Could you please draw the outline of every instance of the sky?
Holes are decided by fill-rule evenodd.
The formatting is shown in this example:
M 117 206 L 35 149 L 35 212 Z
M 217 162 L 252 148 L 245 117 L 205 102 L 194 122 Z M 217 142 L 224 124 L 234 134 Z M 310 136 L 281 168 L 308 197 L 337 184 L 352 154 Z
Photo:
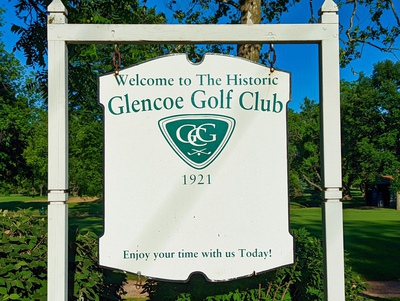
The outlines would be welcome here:
M 319 77 L 318 46 L 310 44 L 286 44 L 284 45 L 275 45 L 277 58 L 275 66 L 277 69 L 290 72 L 292 76 L 292 88 L 291 86 L 292 98 L 288 107 L 298 111 L 305 97 L 319 102 Z M 362 58 L 354 61 L 345 68 L 340 69 L 340 78 L 349 81 L 357 80 L 360 72 L 370 77 L 375 63 L 388 59 L 396 62 L 400 57 L 400 49 L 397 53 L 397 57 L 392 54 L 387 53 L 383 53 L 373 47 L 367 46 L 363 48 Z M 7 1 L 1 5 L 8 11 L 3 15 L 5 23 L 3 29 L 3 40 L 7 51 L 12 52 L 14 45 L 18 38 L 10 29 L 13 23 L 22 24 L 15 15 L 14 7 L 16 0 Z M 281 23 L 299 24 L 306 23 L 310 17 L 309 8 L 307 5 L 298 5 L 291 8 L 289 14 L 283 16 Z M 157 12 L 165 11 L 165 0 L 147 0 L 147 7 L 156 7 Z M 339 10 L 339 22 L 344 24 L 348 23 L 350 10 Z M 317 12 L 324 0 L 314 0 L 314 4 L 315 16 L 318 16 Z M 23 65 L 26 61 L 22 53 L 16 52 L 17 57 Z M 168 20 L 170 24 L 171 19 L 167 14 Z

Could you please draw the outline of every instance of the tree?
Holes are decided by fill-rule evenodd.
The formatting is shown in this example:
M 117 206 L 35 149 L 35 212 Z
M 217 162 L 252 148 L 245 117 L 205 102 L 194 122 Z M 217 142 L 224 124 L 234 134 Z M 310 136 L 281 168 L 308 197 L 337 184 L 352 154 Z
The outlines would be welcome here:
M 381 50 L 380 51 L 393 53 L 399 50 L 396 45 L 400 32 L 400 19 L 397 12 L 398 3 L 393 0 L 336 0 L 342 14 L 349 16 L 341 22 L 341 62 L 344 67 L 353 60 L 361 57 L 365 45 Z M 259 23 L 277 23 L 296 6 L 303 5 L 308 7 L 309 14 L 304 16 L 304 22 L 317 22 L 317 11 L 320 7 L 312 0 L 195 0 L 185 1 L 165 0 L 166 8 L 171 10 L 175 19 L 179 22 L 192 24 L 201 23 L 205 24 L 228 23 L 236 24 Z M 13 26 L 12 31 L 18 33 L 21 37 L 14 48 L 24 51 L 28 64 L 43 67 L 45 66 L 46 42 L 46 7 L 50 4 L 51 0 L 41 0 L 33 2 L 26 0 L 18 0 L 16 7 L 17 13 L 27 26 Z M 150 10 L 146 7 L 147 1 L 142 0 L 143 5 L 139 8 L 137 1 L 127 3 L 123 1 L 114 2 L 81 0 L 71 0 L 64 2 L 70 13 L 70 22 L 118 23 L 150 23 L 156 20 L 150 20 L 146 17 L 137 19 L 133 22 L 128 17 L 140 13 L 144 16 L 149 14 Z M 257 53 L 260 49 L 260 45 L 249 46 L 239 45 L 238 54 L 257 61 Z M 89 13 L 87 17 L 76 20 L 72 17 L 76 8 L 82 10 L 83 6 Z M 260 59 L 265 62 L 268 54 L 262 52 Z M 362 22 L 368 18 L 369 22 Z
M 297 113 L 290 111 L 288 116 L 289 124 L 289 160 L 291 172 L 290 176 L 293 184 L 296 183 L 305 182 L 310 187 L 319 191 L 322 191 L 320 163 L 320 142 L 319 105 L 315 103 L 315 101 L 305 98 L 303 103 L 301 106 L 301 112 Z M 297 186 L 292 186 L 291 189 L 293 189 Z M 301 190 L 301 187 L 296 188 Z
M 383 52 L 390 52 L 394 54 L 400 49 L 396 45 L 400 32 L 400 19 L 397 10 L 399 3 L 393 0 L 379 0 L 375 1 L 367 0 L 341 0 L 337 2 L 342 9 L 350 8 L 351 14 L 348 20 L 348 25 L 342 28 L 342 32 L 345 36 L 342 40 L 343 46 L 341 52 L 342 66 L 347 65 L 351 60 L 359 58 L 362 56 L 363 47 L 367 45 L 378 49 Z M 364 20 L 363 16 L 370 21 L 364 24 L 360 20 Z
M 244 23 L 277 23 L 296 6 L 308 4 L 310 14 L 304 18 L 304 22 L 317 22 L 315 7 L 313 0 L 271 0 L 267 1 L 233 0 L 195 0 L 185 1 L 165 0 L 166 8 L 171 10 L 175 19 L 182 23 L 202 24 L 229 23 L 235 24 Z M 390 0 L 361 0 L 341 1 L 337 1 L 341 11 L 350 11 L 348 19 L 341 24 L 342 65 L 346 65 L 352 60 L 360 57 L 363 45 L 369 45 L 384 51 L 394 51 L 399 31 L 399 20 L 394 2 Z M 102 113 L 97 103 L 97 75 L 113 70 L 110 56 L 113 51 L 113 46 L 101 45 L 69 45 L 70 71 L 70 114 L 83 118 L 78 122 L 71 116 L 71 133 L 80 130 L 74 126 L 86 127 L 85 122 L 101 124 Z M 64 2 L 69 12 L 68 18 L 70 23 L 166 23 L 165 14 L 157 14 L 155 10 L 147 7 L 147 1 L 110 1 L 70 0 Z M 20 35 L 20 39 L 14 48 L 24 51 L 28 64 L 39 68 L 43 91 L 46 91 L 45 55 L 46 51 L 46 9 L 52 0 L 29 1 L 25 0 L 17 0 L 16 12 L 24 22 L 23 26 L 13 26 L 12 30 Z M 134 46 L 118 45 L 125 66 L 162 54 L 172 52 L 187 52 L 194 60 L 198 60 L 198 52 L 207 51 L 228 53 L 233 51 L 234 45 L 210 45 L 197 49 L 193 46 L 181 45 L 138 45 Z M 269 64 L 269 52 L 260 52 L 261 45 L 238 45 L 238 54 L 253 60 Z M 85 165 L 88 170 L 100 166 L 88 163 L 101 161 L 100 143 L 87 148 L 100 155 L 95 159 L 91 154 L 90 158 L 72 156 L 71 163 L 79 158 L 90 165 Z M 71 167 L 71 179 L 78 179 L 79 170 L 74 169 L 80 165 L 74 163 Z M 306 178 L 313 184 L 319 183 L 315 177 L 305 174 L 300 177 L 302 181 Z M 369 25 L 356 21 L 364 19 L 359 16 L 370 16 Z M 88 153 L 78 151 L 79 156 L 83 156 Z M 78 189 L 79 193 L 85 194 L 84 190 Z M 80 110 L 90 115 L 83 116 Z M 77 148 L 71 145 L 72 153 Z M 98 182 L 95 186 L 100 187 L 102 182 Z M 71 143 L 78 140 L 71 137 Z M 94 169 L 88 174 L 95 174 Z M 98 174 L 94 179 L 101 179 Z
M 103 126 L 101 122 L 96 120 L 86 120 L 85 115 L 90 115 L 90 113 L 85 110 L 80 110 L 71 115 L 70 120 L 70 133 L 69 137 L 70 141 L 70 158 L 69 163 L 70 177 L 69 182 L 70 194 L 75 195 L 79 195 L 98 196 L 102 195 L 103 181 L 103 162 L 102 158 L 103 142 Z
M 0 238 L 1 242 L 0 247 L 0 300 L 34 300 L 38 301 L 47 300 L 47 224 L 45 218 L 36 216 L 29 210 L 18 210 L 18 212 L 12 212 L 0 210 Z M 68 290 L 69 300 L 122 300 L 124 292 L 123 286 L 126 282 L 126 275 L 120 272 L 102 269 L 98 264 L 98 236 L 91 232 L 80 233 L 73 225 L 70 230 L 68 250 L 69 254 L 68 262 L 69 272 Z
M 341 21 L 341 63 L 343 67 L 353 60 L 361 57 L 364 46 L 371 46 L 381 51 L 394 53 L 400 49 L 396 45 L 400 32 L 400 19 L 397 12 L 398 2 L 393 0 L 336 0 L 341 12 L 349 16 Z M 283 16 L 288 13 L 296 6 L 307 5 L 309 10 L 308 16 L 304 15 L 304 22 L 317 23 L 316 11 L 321 7 L 316 7 L 315 0 L 270 0 L 266 1 L 256 0 L 196 0 L 184 1 L 169 0 L 167 5 L 173 12 L 176 19 L 183 23 L 204 23 L 208 24 L 225 23 L 241 24 L 256 23 L 279 23 Z M 260 49 L 259 45 L 239 47 L 238 55 L 250 58 L 246 52 L 253 53 L 251 58 L 258 61 L 254 53 Z M 262 53 L 261 58 L 262 63 L 267 60 L 267 53 Z M 318 5 L 322 4 L 318 0 Z M 243 51 L 246 47 L 248 51 Z
M 241 19 L 240 17 L 241 24 L 261 24 L 261 0 L 256 0 L 254 1 L 243 1 L 240 3 Z M 260 44 L 255 44 L 251 45 L 247 44 L 238 45 L 238 56 L 240 56 L 256 62 L 258 62 L 260 58 L 260 54 L 261 46 Z
M 70 192 L 74 194 L 94 196 L 102 195 L 103 165 L 103 135 L 102 110 L 98 102 L 97 88 L 98 82 L 98 76 L 114 69 L 112 57 L 115 51 L 114 45 L 71 45 L 69 49 L 70 80 L 69 91 L 70 121 Z M 165 20 L 163 16 L 155 14 L 154 10 L 139 6 L 138 1 L 124 2 L 96 1 L 71 1 L 69 9 L 69 23 L 76 23 L 161 23 Z M 140 62 L 165 53 L 169 49 L 161 45 L 154 46 L 144 45 L 117 45 L 117 51 L 121 52 L 122 62 L 122 67 Z
M 158 45 L 116 45 L 116 49 L 114 45 L 69 45 L 69 105 L 70 127 L 69 144 L 70 152 L 69 185 L 71 194 L 98 196 L 102 195 L 103 161 L 103 140 L 102 109 L 98 102 L 98 76 L 114 70 L 112 55 L 117 51 L 121 53 L 122 61 L 120 68 L 140 62 L 169 52 L 172 48 L 171 46 Z M 45 100 L 47 96 L 47 80 L 45 56 L 47 45 L 46 35 L 47 21 L 47 6 L 52 2 L 48 0 L 32 1 L 19 0 L 16 6 L 17 13 L 27 25 L 26 27 L 14 25 L 11 29 L 22 36 L 16 45 L 16 49 L 24 50 L 29 65 L 38 68 L 37 77 Z M 145 23 L 165 23 L 165 17 L 161 14 L 156 14 L 154 9 L 139 5 L 139 1 L 106 1 L 72 0 L 65 3 L 69 13 L 68 18 L 68 23 L 128 23 L 132 24 Z M 31 140 L 25 154 L 35 172 L 35 181 L 37 182 L 44 177 L 43 169 L 48 165 L 40 161 L 39 156 L 45 152 L 45 145 L 41 143 L 44 131 L 37 132 L 37 138 Z M 36 128 L 47 127 L 42 118 L 35 123 Z M 43 109 L 46 109 L 46 103 L 43 103 Z
M 4 48 L 4 44 L 0 41 L 0 192 L 5 193 L 15 192 L 22 180 L 28 176 L 29 172 L 25 161 L 23 155 L 24 148 L 26 147 L 29 130 L 30 111 L 29 104 L 23 89 L 22 76 L 23 71 L 19 62 L 14 55 L 7 52 Z M 0 9 L 0 16 L 2 12 Z
M 302 178 L 300 173 L 296 165 L 298 154 L 299 156 L 298 145 L 299 141 L 301 141 L 301 136 L 300 129 L 297 129 L 297 125 L 301 124 L 300 114 L 291 109 L 288 109 L 288 125 L 289 123 L 288 132 L 288 154 L 289 176 L 289 194 L 291 198 L 301 197 L 303 192 Z
M 400 98 L 399 90 L 400 84 L 400 62 L 394 63 L 390 61 L 386 61 L 375 64 L 371 78 L 361 74 L 358 80 L 352 83 L 343 81 L 341 94 L 342 104 L 342 126 L 344 186 L 348 191 L 352 185 L 359 185 L 363 188 L 365 183 L 373 183 L 378 177 L 390 175 L 394 178 L 394 186 L 398 187 L 400 172 Z
M 43 196 L 46 190 L 47 184 L 47 163 L 48 153 L 47 136 L 48 132 L 47 127 L 47 114 L 43 107 L 35 107 L 31 109 L 31 127 L 26 147 L 23 152 L 23 157 L 25 158 L 27 166 L 30 170 L 30 179 L 27 179 L 30 183 L 32 195 L 36 195 L 37 193 L 41 196 Z

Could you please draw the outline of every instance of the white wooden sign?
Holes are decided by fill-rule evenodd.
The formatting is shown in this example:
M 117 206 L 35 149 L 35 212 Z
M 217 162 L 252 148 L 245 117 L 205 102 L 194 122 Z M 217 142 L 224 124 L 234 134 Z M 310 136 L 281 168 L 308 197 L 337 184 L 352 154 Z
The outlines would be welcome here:
M 104 106 L 105 133 L 105 231 L 100 240 L 100 262 L 102 266 L 138 273 L 152 278 L 184 281 L 194 272 L 204 273 L 210 280 L 219 281 L 246 276 L 293 263 L 293 238 L 289 232 L 289 220 L 286 107 L 290 97 L 290 74 L 275 70 L 272 74 L 269 68 L 237 57 L 207 54 L 201 63 L 193 64 L 187 60 L 186 55 L 172 55 L 159 58 L 122 70 L 118 75 L 110 74 L 100 77 L 100 103 Z

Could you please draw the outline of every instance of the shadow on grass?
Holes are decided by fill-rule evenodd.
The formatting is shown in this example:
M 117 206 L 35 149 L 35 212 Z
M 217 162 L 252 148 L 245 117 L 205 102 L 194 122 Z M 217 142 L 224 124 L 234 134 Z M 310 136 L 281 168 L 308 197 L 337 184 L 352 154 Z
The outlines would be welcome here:
M 95 201 L 89 201 L 85 202 L 73 203 L 69 204 L 69 223 L 70 227 L 74 227 L 80 232 L 85 232 L 89 231 L 93 232 L 97 235 L 102 235 L 103 229 L 104 203 L 102 199 L 99 199 Z
M 104 212 L 104 203 L 102 199 L 97 199 L 99 200 L 91 201 L 86 201 L 74 203 L 69 203 L 69 216 L 71 217 L 75 217 L 96 216 L 103 216 Z
M 3 210 L 13 211 L 13 212 L 21 210 L 29 210 L 36 211 L 37 214 L 40 214 L 40 210 L 45 209 L 43 210 L 47 211 L 47 202 L 29 201 L 8 201 L 6 202 L 0 202 L 0 209 Z
M 320 192 L 316 190 L 307 190 L 303 193 L 303 197 L 297 197 L 291 200 L 291 201 L 300 205 L 301 206 L 309 208 L 312 207 L 321 207 L 322 196 L 321 192 Z
M 350 254 L 351 264 L 356 272 L 366 279 L 379 281 L 392 280 L 398 280 L 400 276 L 400 212 L 388 209 L 365 210 L 353 210 L 345 211 L 344 216 L 344 226 L 345 248 Z
M 290 210 L 290 221 L 291 229 L 295 229 L 304 228 L 312 235 L 321 239 L 322 237 L 322 215 L 321 208 L 305 208 L 301 209 Z
M 344 201 L 344 223 L 345 249 L 350 253 L 349 257 L 354 270 L 364 279 L 373 280 L 395 280 L 400 279 L 400 212 L 392 209 L 366 207 L 364 199 L 360 194 L 355 194 L 352 200 Z M 102 236 L 103 230 L 104 203 L 102 199 L 94 201 L 81 202 L 69 204 L 69 225 L 74 228 L 78 228 L 80 232 L 90 231 Z M 290 215 L 291 228 L 296 229 L 304 227 L 314 236 L 322 239 L 322 228 L 321 195 L 318 199 L 316 194 L 310 194 L 310 198 L 295 199 L 297 209 L 291 210 Z M 21 209 L 28 209 L 35 215 L 39 215 L 40 210 L 45 207 L 47 213 L 48 202 L 14 200 L 6 199 L 5 201 L 0 199 L 0 209 L 12 211 L 17 211 Z
M 298 197 L 291 200 L 291 203 L 294 203 L 304 208 L 311 208 L 320 207 L 323 201 L 322 192 L 315 190 L 307 190 L 302 197 Z M 342 201 L 343 207 L 344 209 L 355 208 L 365 210 L 369 210 L 377 208 L 377 207 L 366 206 L 366 202 L 365 198 L 361 193 L 357 191 L 353 191 L 351 195 L 351 199 L 347 199 Z
M 70 218 L 69 221 L 69 226 L 72 227 L 76 228 L 80 233 L 91 232 L 95 233 L 97 236 L 101 236 L 103 233 L 103 218 L 95 217 L 87 217 L 83 218 Z
M 373 297 L 365 295 L 362 296 L 367 299 L 364 300 L 367 301 L 400 301 L 400 298 L 385 298 Z
M 345 249 L 349 254 L 350 264 L 353 268 L 363 279 L 380 281 L 400 279 L 400 212 L 392 209 L 388 209 L 372 207 L 362 207 L 351 210 L 352 206 L 348 206 L 343 212 L 344 228 L 344 239 Z M 290 214 L 291 228 L 294 229 L 304 227 L 314 236 L 322 239 L 323 227 L 321 208 L 304 208 L 291 210 Z
M 77 228 L 82 233 L 90 231 L 98 235 L 103 234 L 103 218 L 104 214 L 103 199 L 98 199 L 100 200 L 75 203 L 68 204 L 69 222 L 69 227 Z M 46 216 L 48 209 L 48 201 L 42 201 L 32 200 L 23 201 L 8 199 L 5 201 L 0 201 L 0 209 L 14 212 L 22 210 L 28 210 L 34 215 L 38 215 Z
M 353 208 L 362 209 L 374 209 L 374 207 L 366 207 L 366 202 L 365 198 L 360 191 L 352 191 L 351 195 L 351 199 L 347 199 L 342 201 L 343 205 L 344 208 L 347 209 Z

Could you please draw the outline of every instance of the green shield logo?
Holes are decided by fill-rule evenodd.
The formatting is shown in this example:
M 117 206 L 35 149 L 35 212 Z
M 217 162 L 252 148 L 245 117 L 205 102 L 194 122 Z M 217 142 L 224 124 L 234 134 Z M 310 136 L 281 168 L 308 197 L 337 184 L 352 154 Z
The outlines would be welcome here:
M 171 147 L 182 160 L 195 169 L 203 169 L 212 163 L 218 156 L 224 148 L 232 135 L 235 125 L 235 120 L 229 116 L 206 114 L 189 114 L 185 115 L 177 115 L 164 118 L 158 121 L 159 127 L 163 135 Z

